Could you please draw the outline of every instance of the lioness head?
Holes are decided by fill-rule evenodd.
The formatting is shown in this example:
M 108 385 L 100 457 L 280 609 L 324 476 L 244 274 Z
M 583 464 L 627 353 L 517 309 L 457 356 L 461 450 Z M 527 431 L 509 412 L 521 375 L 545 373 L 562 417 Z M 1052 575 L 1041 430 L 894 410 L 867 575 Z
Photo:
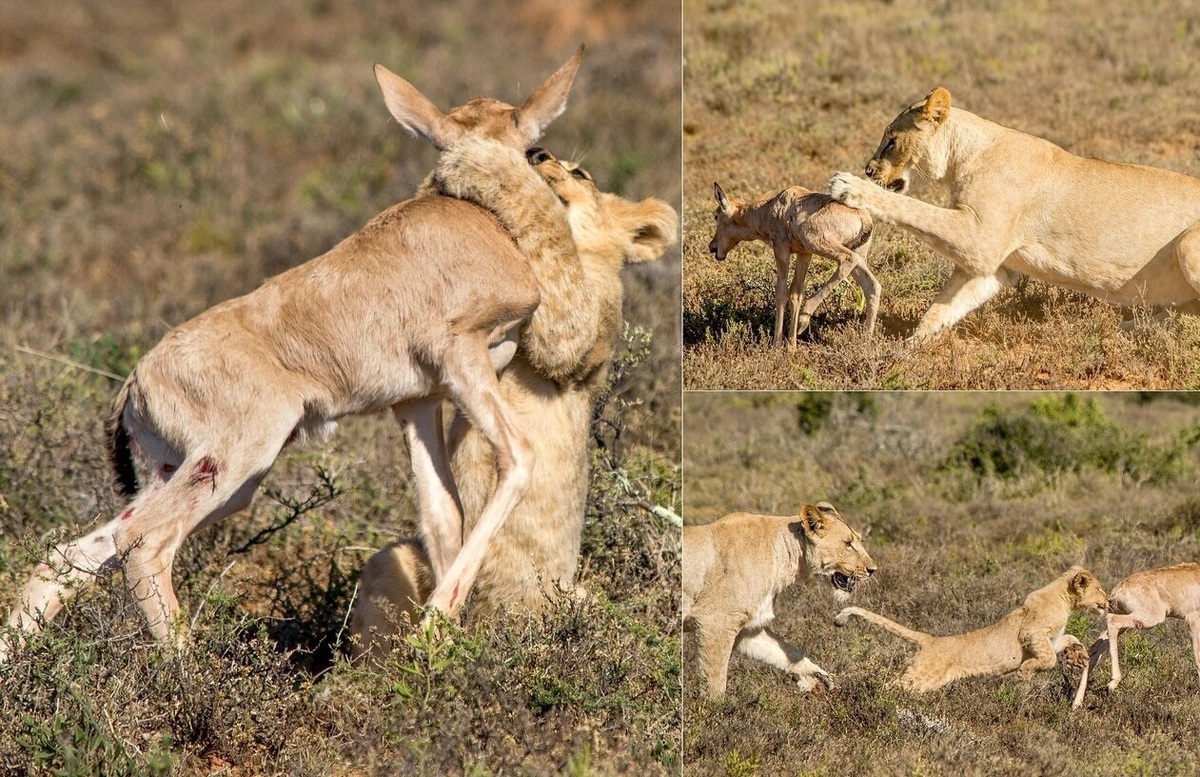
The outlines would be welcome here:
M 829 577 L 835 598 L 843 601 L 849 598 L 858 583 L 876 572 L 877 566 L 864 547 L 862 535 L 847 525 L 832 505 L 826 502 L 820 502 L 815 505 L 807 504 L 802 507 L 798 523 L 792 525 L 794 531 L 797 524 L 805 550 L 805 561 L 811 573 Z
M 911 175 L 914 170 L 920 171 L 932 138 L 943 126 L 950 115 L 951 101 L 950 91 L 939 87 L 931 91 L 926 98 L 903 111 L 889 124 L 873 157 L 867 164 L 865 170 L 867 177 L 886 189 L 904 194 L 909 188 Z
M 573 236 L 581 255 L 620 258 L 627 264 L 641 263 L 657 260 L 675 240 L 677 221 L 676 211 L 662 201 L 652 198 L 633 202 L 617 195 L 599 191 L 588 171 L 574 163 L 561 161 L 544 149 L 534 147 L 526 152 L 527 160 L 566 206 Z
M 1077 566 L 1069 570 L 1073 573 L 1068 584 L 1068 591 L 1073 609 L 1088 609 L 1101 613 L 1106 612 L 1108 605 L 1108 597 L 1095 576 L 1091 572 Z

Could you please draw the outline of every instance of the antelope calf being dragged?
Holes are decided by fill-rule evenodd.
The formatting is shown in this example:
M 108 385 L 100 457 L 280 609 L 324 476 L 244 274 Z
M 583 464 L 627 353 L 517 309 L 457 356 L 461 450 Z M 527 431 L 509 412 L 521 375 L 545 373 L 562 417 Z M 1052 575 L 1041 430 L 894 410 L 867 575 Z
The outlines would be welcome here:
M 1082 706 L 1090 673 L 1106 651 L 1111 655 L 1112 673 L 1108 688 L 1110 692 L 1117 688 L 1123 677 L 1119 664 L 1118 643 L 1120 632 L 1130 628 L 1149 629 L 1161 624 L 1168 616 L 1186 620 L 1190 630 L 1194 658 L 1200 675 L 1200 563 L 1182 563 L 1173 566 L 1138 572 L 1124 579 L 1113 589 L 1109 602 L 1105 633 L 1092 644 L 1088 666 L 1084 669 L 1072 706 L 1075 710 Z
M 807 328 L 813 314 L 836 284 L 852 274 L 865 295 L 865 327 L 869 335 L 873 332 L 882 288 L 865 262 L 871 245 L 873 227 L 870 215 L 865 211 L 843 205 L 829 195 L 797 186 L 764 195 L 749 201 L 728 198 L 718 183 L 713 183 L 717 207 L 714 212 L 715 233 L 708 250 L 716 260 L 723 261 L 730 250 L 743 241 L 759 240 L 772 247 L 776 263 L 775 316 L 774 344 L 782 343 L 785 306 L 791 304 L 790 343 L 795 345 L 799 333 Z M 815 254 L 836 262 L 837 270 L 802 306 L 804 285 L 811 257 Z M 795 271 L 789 288 L 788 279 L 792 254 L 796 255 Z
M 294 439 L 329 435 L 340 416 L 390 411 L 405 429 L 420 504 L 421 532 L 435 577 L 428 604 L 453 616 L 463 604 L 494 536 L 528 489 L 533 465 L 531 447 L 500 389 L 496 374 L 513 358 L 518 338 L 544 374 L 568 374 L 593 346 L 538 320 L 539 305 L 545 303 L 535 259 L 519 250 L 520 241 L 504 217 L 474 203 L 429 191 L 388 209 L 325 254 L 278 275 L 245 296 L 224 302 L 173 329 L 140 361 L 120 391 L 108 431 L 118 490 L 135 498 L 118 516 L 81 538 L 58 545 L 23 588 L 8 623 L 29 633 L 39 630 L 83 584 L 120 566 L 153 635 L 162 643 L 182 641 L 186 632 L 172 584 L 172 563 L 186 536 L 246 507 L 283 447 Z M 532 230 L 560 234 L 569 254 L 558 258 L 579 268 L 563 205 L 526 162 L 524 152 L 564 109 L 582 56 L 582 48 L 517 108 L 489 98 L 476 98 L 445 115 L 405 80 L 376 65 L 376 77 L 391 114 L 402 127 L 444 151 L 471 142 L 486 142 L 512 159 L 507 168 L 513 186 L 529 182 L 530 209 L 546 221 Z M 467 416 L 494 449 L 497 480 L 472 530 L 463 536 L 461 510 L 442 434 L 441 405 L 448 399 Z M 0 661 L 11 647 L 0 640 Z M 525 342 L 537 334 L 544 348 Z

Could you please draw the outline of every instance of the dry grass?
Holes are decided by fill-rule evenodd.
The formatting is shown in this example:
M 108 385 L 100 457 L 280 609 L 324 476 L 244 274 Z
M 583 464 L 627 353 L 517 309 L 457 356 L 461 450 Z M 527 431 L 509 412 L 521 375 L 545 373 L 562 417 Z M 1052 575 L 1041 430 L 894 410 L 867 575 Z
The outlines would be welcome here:
M 686 388 L 942 388 L 965 389 L 1022 388 L 1148 389 L 1200 386 L 1200 326 L 1191 318 L 1131 334 L 1117 332 L 1117 323 L 1131 313 L 1034 281 L 1005 291 L 932 345 L 914 349 L 904 342 L 950 272 L 950 263 L 899 229 L 881 227 L 869 262 L 884 288 L 877 338 L 868 342 L 854 323 L 856 300 L 849 282 L 822 308 L 798 350 L 775 353 L 768 345 L 773 318 L 773 260 L 762 244 L 737 248 L 723 265 L 715 263 L 705 251 L 711 235 L 712 181 L 719 181 L 730 195 L 747 196 L 796 184 L 824 190 L 836 170 L 861 171 L 889 120 L 936 85 L 948 86 L 959 105 L 996 121 L 1049 139 L 1076 153 L 1198 174 L 1200 84 L 1195 77 L 1200 21 L 1194 9 L 1141 0 L 1042 4 L 948 4 L 909 0 L 806 3 L 803 14 L 782 0 L 746 4 L 688 0 L 685 10 L 685 118 L 684 371 Z M 810 291 L 833 267 L 815 262 Z
M 18 343 L 122 375 L 169 327 L 327 249 L 386 206 L 410 194 L 433 163 L 434 152 L 390 123 L 370 70 L 377 60 L 408 77 L 443 108 L 482 93 L 517 102 L 584 41 L 589 49 L 570 104 L 543 142 L 559 156 L 582 160 L 604 189 L 679 202 L 679 6 L 670 2 L 557 4 L 534 0 L 500 6 L 475 0 L 436 4 L 324 0 L 295 4 L 219 2 L 174 6 L 144 1 L 97 6 L 52 2 L 7 10 L 0 36 L 0 102 L 5 133 L 0 156 L 0 597 L 6 609 L 37 558 L 54 542 L 114 513 L 100 430 L 116 382 L 12 349 Z M 0 772 L 52 774 L 658 773 L 678 768 L 678 533 L 642 505 L 679 506 L 679 309 L 679 251 L 662 262 L 630 272 L 627 317 L 633 325 L 618 382 L 602 409 L 580 579 L 597 597 L 587 605 L 559 607 L 537 622 L 475 624 L 450 639 L 420 638 L 379 673 L 348 667 L 337 656 L 358 567 L 372 548 L 413 531 L 413 498 L 402 434 L 380 418 L 349 419 L 329 448 L 291 451 L 280 460 L 253 508 L 186 543 L 176 563 L 177 588 L 197 623 L 194 647 L 180 659 L 156 653 L 117 578 L 80 598 L 50 632 L 0 672 Z
M 880 573 L 854 596 L 859 604 L 931 633 L 958 633 L 993 622 L 1072 563 L 1085 563 L 1108 588 L 1133 571 L 1195 558 L 1200 537 L 1200 506 L 1189 488 L 1200 472 L 1200 408 L 1193 395 L 896 392 L 827 394 L 693 393 L 685 396 L 686 519 L 707 521 L 736 508 L 791 514 L 803 503 L 827 498 L 863 533 Z M 1085 710 L 1071 715 L 1069 707 L 1078 673 L 1060 666 L 1025 683 L 1014 676 L 965 680 L 923 696 L 887 688 L 914 649 L 889 633 L 857 622 L 838 630 L 831 621 L 840 606 L 827 594 L 828 586 L 802 581 L 778 600 L 776 629 L 834 675 L 835 691 L 821 697 L 800 695 L 781 673 L 735 656 L 727 700 L 713 704 L 702 699 L 692 636 L 684 638 L 684 763 L 689 774 L 1189 774 L 1200 768 L 1200 750 L 1192 733 L 1200 719 L 1199 685 L 1186 628 L 1178 621 L 1121 640 L 1131 669 L 1116 695 L 1106 693 L 1107 663 L 1097 670 Z M 1097 620 L 1075 615 L 1068 629 L 1089 644 L 1101 627 Z

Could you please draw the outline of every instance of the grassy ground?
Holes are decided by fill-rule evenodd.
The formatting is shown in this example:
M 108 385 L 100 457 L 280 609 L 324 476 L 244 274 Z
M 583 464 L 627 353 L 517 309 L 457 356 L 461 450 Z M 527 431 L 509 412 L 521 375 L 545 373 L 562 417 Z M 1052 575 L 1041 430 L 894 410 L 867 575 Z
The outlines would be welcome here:
M 570 105 L 543 142 L 560 157 L 582 160 L 604 189 L 679 202 L 679 6 L 671 2 L 558 4 L 532 0 L 515 3 L 314 2 L 84 5 L 55 1 L 6 10 L 0 37 L 0 112 L 5 132 L 0 157 L 0 597 L 5 609 L 46 547 L 114 514 L 100 426 L 118 382 L 40 356 L 44 352 L 121 376 L 173 325 L 325 250 L 386 206 L 409 195 L 432 165 L 435 153 L 391 123 L 370 71 L 377 61 L 408 77 L 443 109 L 482 93 L 517 103 L 583 41 L 589 47 Z M 413 531 L 411 479 L 399 429 L 383 418 L 349 419 L 328 448 L 293 450 L 281 458 L 252 509 L 186 543 L 176 563 L 176 585 L 196 624 L 194 645 L 183 658 L 160 655 L 144 632 L 118 577 L 82 596 L 45 636 L 0 671 L 0 772 L 18 774 L 658 773 L 679 767 L 678 534 L 644 505 L 679 508 L 679 328 L 678 299 L 679 251 L 630 275 L 627 318 L 634 326 L 597 437 L 581 582 L 597 595 L 587 605 L 563 606 L 537 622 L 498 622 L 418 636 L 379 672 L 347 667 L 337 653 L 358 567 L 375 547 Z
M 828 498 L 863 534 L 880 572 L 855 594 L 856 603 L 932 634 L 959 633 L 993 622 L 1074 562 L 1095 571 L 1107 590 L 1133 571 L 1196 559 L 1200 530 L 1200 505 L 1190 487 L 1200 474 L 1200 412 L 1195 395 L 988 393 L 723 394 L 702 392 L 685 395 L 685 519 L 704 523 L 737 508 L 794 515 L 802 503 Z M 1108 695 L 1109 662 L 1096 669 L 1084 710 L 1069 712 L 1078 673 L 1061 665 L 1024 683 L 1014 676 L 968 679 L 923 696 L 887 688 L 914 650 L 906 642 L 858 621 L 840 630 L 831 621 L 839 606 L 823 584 L 802 580 L 778 600 L 776 630 L 834 675 L 836 689 L 823 696 L 800 695 L 779 671 L 734 657 L 728 698 L 713 704 L 701 698 L 693 635 L 684 637 L 684 761 L 687 774 L 914 774 L 1193 774 L 1199 767 L 1200 688 L 1186 627 L 1179 620 L 1121 639 L 1125 680 L 1116 693 Z M 1068 629 L 1090 645 L 1101 621 L 1076 614 Z
M 686 388 L 959 388 L 1194 388 L 1200 385 L 1200 325 L 1190 319 L 1127 334 L 1116 331 L 1120 320 L 1143 311 L 1121 311 L 1084 296 L 1031 281 L 1006 290 L 933 344 L 914 348 L 904 342 L 948 275 L 951 264 L 899 229 L 880 227 L 869 262 L 884 288 L 877 336 L 870 340 L 854 325 L 857 301 L 849 281 L 826 303 L 797 351 L 772 350 L 774 263 L 762 244 L 737 248 L 723 265 L 712 261 L 706 249 L 712 231 L 712 181 L 719 181 L 730 195 L 746 197 L 796 184 L 824 191 L 833 171 L 861 172 L 891 118 L 939 84 L 949 88 L 960 106 L 1001 123 L 1047 138 L 1076 153 L 1200 174 L 1200 83 L 1196 77 L 1200 19 L 1194 8 L 1149 0 L 1053 3 L 938 3 L 916 0 L 805 3 L 803 14 L 782 0 L 747 3 L 687 0 L 684 13 L 685 121 L 684 371 Z M 814 262 L 810 291 L 833 267 Z

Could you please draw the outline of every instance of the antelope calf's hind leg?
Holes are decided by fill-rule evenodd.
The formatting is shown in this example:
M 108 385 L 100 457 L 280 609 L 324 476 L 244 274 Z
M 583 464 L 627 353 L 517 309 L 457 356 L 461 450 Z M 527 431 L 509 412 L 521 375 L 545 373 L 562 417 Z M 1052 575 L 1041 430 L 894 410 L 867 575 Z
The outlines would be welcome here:
M 181 642 L 186 635 L 186 625 L 179 622 L 179 604 L 173 587 L 172 572 L 174 558 L 180 545 L 192 532 L 248 506 L 259 484 L 274 461 L 287 436 L 287 431 L 255 440 L 242 439 L 239 446 L 221 446 L 229 455 L 225 458 L 212 454 L 186 457 L 175 475 L 160 488 L 143 492 L 117 522 L 113 539 L 117 554 L 123 554 L 126 582 L 145 617 L 152 634 L 160 643 Z

